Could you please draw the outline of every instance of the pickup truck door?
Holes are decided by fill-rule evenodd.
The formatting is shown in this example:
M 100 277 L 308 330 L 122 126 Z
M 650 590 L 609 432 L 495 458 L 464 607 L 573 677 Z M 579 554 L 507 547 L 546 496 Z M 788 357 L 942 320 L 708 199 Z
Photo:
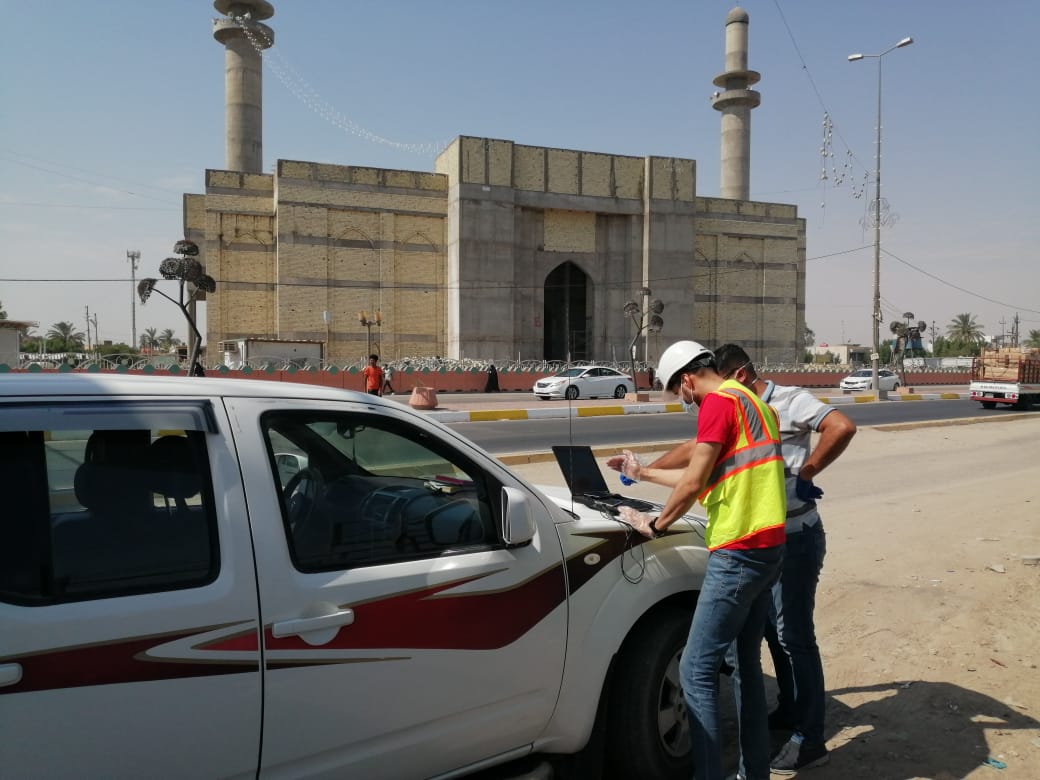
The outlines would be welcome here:
M 262 612 L 265 692 L 263 776 L 388 778 L 395 780 L 428 777 L 495 756 L 524 753 L 546 726 L 558 698 L 566 642 L 567 608 L 561 546 L 545 507 L 530 493 L 538 529 L 533 542 L 511 549 L 501 543 L 498 530 L 502 485 L 528 490 L 472 444 L 406 410 L 368 403 L 230 399 L 226 402 L 235 421 L 254 538 Z M 283 485 L 274 458 L 278 452 L 297 452 L 306 466 Z
M 258 633 L 258 612 L 255 578 L 240 475 L 226 421 L 206 399 L 71 401 L 35 398 L 25 405 L 6 403 L 0 410 L 0 491 L 7 497 L 0 529 L 0 775 L 7 777 L 254 777 L 259 763 L 262 694 L 259 652 L 234 648 L 231 639 Z

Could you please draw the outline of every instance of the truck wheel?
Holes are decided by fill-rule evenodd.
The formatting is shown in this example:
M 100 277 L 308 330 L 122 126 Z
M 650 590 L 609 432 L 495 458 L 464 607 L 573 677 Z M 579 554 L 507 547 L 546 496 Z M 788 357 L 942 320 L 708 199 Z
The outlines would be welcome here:
M 984 409 L 992 409 L 996 407 L 996 402 L 990 401 L 982 401 L 981 404 Z
M 692 771 L 691 737 L 687 713 L 679 679 L 679 659 L 687 641 L 693 611 L 669 608 L 637 627 L 620 651 L 610 694 L 607 739 L 607 766 L 612 777 L 623 778 L 688 779 Z

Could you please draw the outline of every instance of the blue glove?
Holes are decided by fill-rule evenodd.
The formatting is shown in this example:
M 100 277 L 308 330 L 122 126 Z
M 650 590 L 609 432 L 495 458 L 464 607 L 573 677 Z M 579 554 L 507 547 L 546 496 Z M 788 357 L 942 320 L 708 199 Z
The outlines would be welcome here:
M 623 474 L 620 474 L 619 476 L 621 483 L 625 486 L 630 486 L 636 483 L 636 481 L 629 478 Z
M 807 502 L 814 501 L 822 498 L 824 494 L 823 490 L 813 484 L 812 480 L 804 480 L 799 477 L 796 481 L 796 496 L 801 500 Z

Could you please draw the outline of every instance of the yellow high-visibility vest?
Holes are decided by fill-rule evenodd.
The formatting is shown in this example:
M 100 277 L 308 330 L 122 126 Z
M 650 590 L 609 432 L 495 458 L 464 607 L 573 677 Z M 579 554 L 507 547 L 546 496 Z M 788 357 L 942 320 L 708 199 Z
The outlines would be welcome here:
M 709 518 L 704 541 L 709 550 L 728 547 L 745 549 L 777 546 L 785 542 L 786 489 L 778 419 L 775 411 L 759 399 L 755 393 L 734 380 L 727 380 L 714 392 L 733 403 L 739 432 L 735 446 L 720 455 L 704 489 L 698 497 Z

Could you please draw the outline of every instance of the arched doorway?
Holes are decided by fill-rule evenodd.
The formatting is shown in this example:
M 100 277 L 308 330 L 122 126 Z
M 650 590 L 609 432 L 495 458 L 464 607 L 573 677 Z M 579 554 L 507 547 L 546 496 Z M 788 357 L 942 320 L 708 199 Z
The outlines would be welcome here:
M 577 265 L 568 261 L 557 266 L 546 278 L 544 289 L 544 332 L 543 351 L 545 360 L 574 360 L 589 359 L 588 320 L 589 278 Z

